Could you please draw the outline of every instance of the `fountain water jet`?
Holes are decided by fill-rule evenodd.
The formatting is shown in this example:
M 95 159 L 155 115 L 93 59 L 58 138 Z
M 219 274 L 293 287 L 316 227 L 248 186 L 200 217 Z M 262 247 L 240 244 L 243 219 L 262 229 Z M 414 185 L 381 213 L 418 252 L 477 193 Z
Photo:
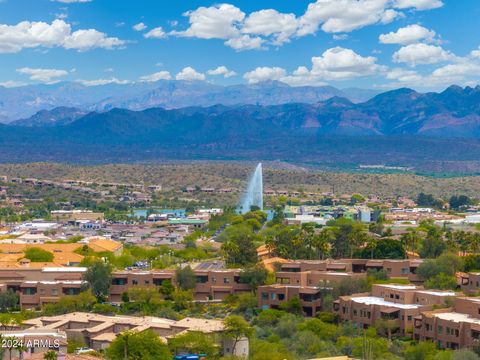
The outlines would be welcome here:
M 240 202 L 238 207 L 238 211 L 240 214 L 244 214 L 250 211 L 252 207 L 257 207 L 261 210 L 263 210 L 263 182 L 262 165 L 260 162 L 255 169 L 249 180 L 248 185 L 244 194 Z

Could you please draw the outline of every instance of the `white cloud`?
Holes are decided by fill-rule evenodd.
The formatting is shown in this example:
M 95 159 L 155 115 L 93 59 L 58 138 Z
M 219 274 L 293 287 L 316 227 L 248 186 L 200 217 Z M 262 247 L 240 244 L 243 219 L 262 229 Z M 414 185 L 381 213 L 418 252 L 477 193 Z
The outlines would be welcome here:
M 132 27 L 135 31 L 142 31 L 148 28 L 147 27 L 143 22 L 141 22 L 136 24 Z
M 113 84 L 124 85 L 132 83 L 128 80 L 120 80 L 114 77 L 107 79 L 83 80 L 81 79 L 75 81 L 85 86 L 99 86 L 111 84 Z
M 400 9 L 410 8 L 414 8 L 418 10 L 428 10 L 438 8 L 443 6 L 443 2 L 440 0 L 396 0 L 395 4 L 395 8 L 396 7 Z
M 431 45 L 421 43 L 417 43 L 401 47 L 398 51 L 393 54 L 393 61 L 397 63 L 405 63 L 411 66 L 415 66 L 421 64 L 432 64 L 452 60 L 454 59 L 454 55 L 439 46 Z
M 28 84 L 24 82 L 15 81 L 9 80 L 11 81 L 0 82 L 0 86 L 7 88 L 12 88 L 24 86 L 28 85 Z
M 208 76 L 209 75 L 218 76 L 216 75 L 221 75 L 225 78 L 227 78 L 232 77 L 236 75 L 236 72 L 230 70 L 225 66 L 219 66 L 215 69 L 212 69 L 207 71 Z
M 67 49 L 75 49 L 80 51 L 84 51 L 95 48 L 100 48 L 111 49 L 125 44 L 125 42 L 115 37 L 109 37 L 105 34 L 94 29 L 71 31 L 71 25 L 62 20 L 56 19 L 51 24 L 43 22 L 33 22 L 25 21 L 21 22 L 16 25 L 8 25 L 0 24 L 0 53 L 16 53 L 26 48 L 31 48 L 44 47 L 48 48 L 55 47 L 63 47 Z
M 243 77 L 245 79 L 251 84 L 253 84 L 269 80 L 280 80 L 285 77 L 286 73 L 285 69 L 278 67 L 258 67 L 252 71 L 245 73 Z
M 289 40 L 290 37 L 296 33 L 298 26 L 298 20 L 294 14 L 284 14 L 272 9 L 266 9 L 251 13 L 244 21 L 241 31 L 246 34 L 269 36 L 273 36 L 275 44 L 281 44 Z
M 465 86 L 470 84 L 480 83 L 480 57 L 476 49 L 464 57 L 460 57 L 449 54 L 451 63 L 439 67 L 428 73 L 419 74 L 419 72 L 409 69 L 393 69 L 388 72 L 386 78 L 389 80 L 395 81 L 386 85 L 389 87 L 410 86 L 411 87 L 429 89 L 435 89 L 453 84 L 457 84 Z
M 312 65 L 310 69 L 305 66 L 300 66 L 289 75 L 283 68 L 277 67 L 259 67 L 252 71 L 245 73 L 243 77 L 250 83 L 256 83 L 268 80 L 278 80 L 286 83 L 292 86 L 316 86 L 325 85 L 326 81 L 332 80 L 336 81 L 381 74 L 387 70 L 386 67 L 376 64 L 376 57 L 364 57 L 356 53 L 352 50 L 339 47 L 335 47 L 327 50 L 319 57 L 311 57 Z
M 175 36 L 192 37 L 203 39 L 220 39 L 225 40 L 224 44 L 238 50 L 262 49 L 267 45 L 279 46 L 289 41 L 293 38 L 314 34 L 320 29 L 328 33 L 346 33 L 370 25 L 381 23 L 388 23 L 405 16 L 404 9 L 428 10 L 442 6 L 442 1 L 438 0 L 317 0 L 309 4 L 304 14 L 300 16 L 290 13 L 282 13 L 274 9 L 264 9 L 247 14 L 237 7 L 231 4 L 224 3 L 208 7 L 201 7 L 183 14 L 189 19 L 189 27 L 182 31 L 175 30 L 168 33 Z
M 302 36 L 316 33 L 319 27 L 324 31 L 329 33 L 348 32 L 361 28 L 365 26 L 381 22 L 386 23 L 391 21 L 401 15 L 393 9 L 389 8 L 390 0 L 317 0 L 316 2 L 309 4 L 306 12 L 300 19 L 301 26 L 298 31 L 298 35 Z
M 233 38 L 226 41 L 225 44 L 226 45 L 236 50 L 240 51 L 244 50 L 261 49 L 263 48 L 262 45 L 264 41 L 262 38 L 258 37 L 251 37 L 248 35 L 245 35 Z
M 230 4 L 221 4 L 209 7 L 200 7 L 195 10 L 187 12 L 183 15 L 189 17 L 190 26 L 187 30 L 179 32 L 173 32 L 175 35 L 189 37 L 194 37 L 204 39 L 229 39 L 233 37 L 238 36 L 239 32 L 237 25 L 241 23 L 245 17 L 245 13 L 235 6 Z
M 381 65 L 376 64 L 376 58 L 371 56 L 363 57 L 352 50 L 340 47 L 336 47 L 327 50 L 319 57 L 312 57 L 312 68 L 310 72 L 313 76 L 321 78 L 325 80 L 331 80 L 348 79 L 375 74 L 384 69 Z
M 176 80 L 193 81 L 204 81 L 206 76 L 202 73 L 197 72 L 194 68 L 190 67 L 186 67 L 176 75 Z
M 51 69 L 33 68 L 25 67 L 23 68 L 16 69 L 17 72 L 24 75 L 28 75 L 30 80 L 37 81 L 48 84 L 52 84 L 58 82 L 61 77 L 68 75 L 68 72 L 65 70 L 55 69 Z
M 429 42 L 433 41 L 436 35 L 435 31 L 426 28 L 417 24 L 413 24 L 399 29 L 395 32 L 391 32 L 387 34 L 383 34 L 379 36 L 379 41 L 384 44 L 396 44 L 407 45 L 412 44 L 418 42 L 422 40 Z
M 159 39 L 164 38 L 166 37 L 166 33 L 164 31 L 162 27 L 157 27 L 144 34 L 145 39 L 146 38 L 155 38 Z
M 162 80 L 171 80 L 171 74 L 167 71 L 160 71 L 158 72 L 140 77 L 140 81 L 145 82 L 156 82 Z
M 112 49 L 125 44 L 124 41 L 114 37 L 107 37 L 105 33 L 100 32 L 94 29 L 89 29 L 87 30 L 79 30 L 74 32 L 69 36 L 65 40 L 63 46 L 67 49 L 75 49 L 79 51 L 87 51 L 96 48 Z

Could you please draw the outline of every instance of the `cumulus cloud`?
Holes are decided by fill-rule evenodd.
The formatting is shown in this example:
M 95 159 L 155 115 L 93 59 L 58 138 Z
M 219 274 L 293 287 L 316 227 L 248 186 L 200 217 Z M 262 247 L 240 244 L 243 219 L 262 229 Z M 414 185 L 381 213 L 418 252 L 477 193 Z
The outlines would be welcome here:
M 365 26 L 381 22 L 386 23 L 391 21 L 400 15 L 396 10 L 388 8 L 389 0 L 318 0 L 309 5 L 305 13 L 300 19 L 300 27 L 297 33 L 302 36 L 316 33 L 319 27 L 325 32 L 331 33 L 348 32 L 361 28 Z
M 132 27 L 134 29 L 132 30 L 138 31 L 142 31 L 148 28 L 147 27 L 143 22 L 141 22 L 136 24 Z
M 92 29 L 83 30 L 83 29 L 72 32 L 71 25 L 60 19 L 56 19 L 51 24 L 44 22 L 33 22 L 25 21 L 21 22 L 16 25 L 8 25 L 0 24 L 0 53 L 16 53 L 26 48 L 47 47 L 45 48 L 60 47 L 68 49 L 75 49 L 79 51 L 84 51 L 96 48 L 112 49 L 124 45 L 126 42 L 115 37 L 108 37 L 105 33 Z
M 186 67 L 180 71 L 176 76 L 176 80 L 193 81 L 204 81 L 206 76 L 202 73 L 197 72 L 194 68 L 190 67 Z
M 245 20 L 241 30 L 243 33 L 256 35 L 273 36 L 273 42 L 276 44 L 281 44 L 289 40 L 291 36 L 295 34 L 297 30 L 299 21 L 294 14 L 284 14 L 272 9 L 266 9 L 251 13 Z
M 416 43 L 401 47 L 398 51 L 393 54 L 393 61 L 397 63 L 405 63 L 408 65 L 413 67 L 420 64 L 433 64 L 446 61 L 452 60 L 454 59 L 454 55 L 439 46 L 432 45 L 420 43 Z
M 376 63 L 376 58 L 371 56 L 363 57 L 352 50 L 340 47 L 337 47 L 326 50 L 320 57 L 312 57 L 312 66 L 310 70 L 305 67 L 300 67 L 290 76 L 283 81 L 293 85 L 315 85 L 323 82 L 327 80 L 343 80 L 350 79 L 372 75 L 375 75 L 385 70 L 384 67 Z
M 391 32 L 387 34 L 383 34 L 379 36 L 379 41 L 384 44 L 396 44 L 407 45 L 419 42 L 420 41 L 432 42 L 436 35 L 435 31 L 426 28 L 417 24 L 413 24 L 399 29 L 395 32 Z
M 443 2 L 440 0 L 396 0 L 395 5 L 396 7 L 400 9 L 413 8 L 419 10 L 428 10 L 438 8 L 443 6 Z
M 363 57 L 352 50 L 340 47 L 337 47 L 326 50 L 321 56 L 311 58 L 312 65 L 310 69 L 305 66 L 300 66 L 289 75 L 284 68 L 276 67 L 259 67 L 254 70 L 244 74 L 244 78 L 250 83 L 256 83 L 268 80 L 278 80 L 286 83 L 292 86 L 316 86 L 323 85 L 330 80 L 336 81 L 350 79 L 372 75 L 377 75 L 386 71 L 386 67 L 376 63 L 376 58 L 371 56 Z
M 280 80 L 285 77 L 286 73 L 285 69 L 278 67 L 258 67 L 251 71 L 244 74 L 243 78 L 247 80 L 249 84 L 253 84 L 269 80 Z
M 300 16 L 290 13 L 282 13 L 274 9 L 264 9 L 247 14 L 234 5 L 225 3 L 207 7 L 200 7 L 182 14 L 189 18 L 189 27 L 184 30 L 171 31 L 170 35 L 206 39 L 222 39 L 226 45 L 238 50 L 262 49 L 267 45 L 281 45 L 289 41 L 293 38 L 314 34 L 320 29 L 328 33 L 346 33 L 370 25 L 381 23 L 388 23 L 398 18 L 406 16 L 403 10 L 413 9 L 420 10 L 427 10 L 439 7 L 444 4 L 439 0 L 317 0 L 309 4 L 304 14 Z
M 218 66 L 217 68 L 209 70 L 207 72 L 208 75 L 219 76 L 223 76 L 224 78 L 228 78 L 232 77 L 236 75 L 236 72 L 230 70 L 225 66 Z
M 156 82 L 162 80 L 171 80 L 171 74 L 167 71 L 160 71 L 158 72 L 140 77 L 140 81 L 143 82 Z
M 228 39 L 237 36 L 239 32 L 237 25 L 242 22 L 245 17 L 245 13 L 235 6 L 230 4 L 221 4 L 209 7 L 200 7 L 195 10 L 187 12 L 183 15 L 189 17 L 190 26 L 187 30 L 174 33 L 179 36 L 194 37 L 204 39 Z
M 85 86 L 91 87 L 95 86 L 99 86 L 113 84 L 124 85 L 132 83 L 128 80 L 121 80 L 114 77 L 113 77 L 109 79 L 105 79 L 85 80 L 80 79 L 76 81 Z
M 248 35 L 244 35 L 237 37 L 233 38 L 226 41 L 225 44 L 226 45 L 234 49 L 239 51 L 243 50 L 262 49 L 262 45 L 264 41 L 262 38 L 258 37 L 251 37 Z
M 157 27 L 144 34 L 145 39 L 146 38 L 155 38 L 159 39 L 164 38 L 166 37 L 166 33 L 164 31 L 162 27 Z
M 52 84 L 58 82 L 61 77 L 68 75 L 68 71 L 64 70 L 56 69 L 51 69 L 33 68 L 25 67 L 23 68 L 16 69 L 17 72 L 24 75 L 28 75 L 30 80 L 44 83 L 48 84 Z

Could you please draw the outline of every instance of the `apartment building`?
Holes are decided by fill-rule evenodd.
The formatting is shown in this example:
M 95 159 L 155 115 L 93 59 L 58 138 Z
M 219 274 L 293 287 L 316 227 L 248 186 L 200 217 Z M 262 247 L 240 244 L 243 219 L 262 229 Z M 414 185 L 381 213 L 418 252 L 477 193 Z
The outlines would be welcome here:
M 299 272 L 293 271 L 281 271 L 276 273 L 276 284 L 263 286 L 258 287 L 258 299 L 260 308 L 279 308 L 282 302 L 288 301 L 295 297 L 299 298 L 304 316 L 315 316 L 321 309 L 321 290 L 333 282 L 340 282 L 346 279 L 365 279 L 366 273 L 354 273 L 308 270 Z M 301 265 L 307 268 L 313 264 L 308 262 Z M 292 269 L 290 266 L 286 269 Z
M 63 280 L 59 281 L 26 281 L 21 284 L 19 291 L 20 307 L 23 309 L 30 309 L 40 307 L 49 303 L 57 303 L 61 296 L 72 295 L 78 295 L 86 284 L 86 282 L 81 280 Z
M 418 266 L 422 263 L 421 259 L 384 260 L 352 259 L 330 260 L 305 260 L 291 261 L 281 265 L 281 272 L 302 272 L 311 270 L 318 271 L 334 271 L 360 273 L 364 273 L 370 270 L 382 270 L 386 271 L 387 275 L 392 278 L 405 278 L 414 283 L 422 283 L 416 274 Z
M 299 298 L 302 307 L 302 311 L 305 316 L 315 316 L 321 309 L 321 289 L 316 286 L 284 285 L 283 284 L 275 284 L 271 285 L 261 286 L 258 289 L 258 299 L 259 305 L 262 309 L 266 309 L 270 308 L 275 309 L 279 308 L 281 304 L 295 297 Z
M 249 342 L 247 338 L 240 339 L 236 344 L 233 340 L 225 339 L 222 335 L 224 328 L 222 320 L 210 319 L 187 318 L 177 321 L 154 317 L 107 316 L 89 313 L 76 312 L 57 316 L 36 318 L 24 321 L 22 326 L 28 330 L 46 330 L 51 331 L 55 330 L 64 331 L 69 339 L 83 339 L 86 345 L 95 350 L 101 350 L 107 348 L 118 335 L 125 331 L 141 332 L 147 330 L 151 330 L 158 334 L 163 340 L 167 342 L 178 334 L 191 331 L 211 334 L 221 347 L 224 356 L 236 356 L 240 358 L 248 358 L 249 350 Z
M 474 272 L 470 272 L 472 273 L 462 273 L 460 276 L 460 286 L 462 291 L 469 293 L 476 292 L 480 290 L 480 273 Z
M 122 295 L 132 287 L 136 286 L 147 287 L 158 287 L 162 285 L 165 280 L 175 283 L 175 271 L 171 270 L 165 270 L 157 271 L 153 270 L 151 271 L 117 271 L 112 274 L 112 283 L 110 289 L 109 301 L 114 302 L 122 302 Z
M 194 270 L 196 277 L 196 284 L 193 290 L 195 300 L 222 300 L 229 295 L 236 295 L 251 291 L 251 287 L 247 284 L 241 283 L 240 278 L 241 269 L 217 270 Z M 158 287 L 162 285 L 165 280 L 175 283 L 175 271 L 171 270 L 153 270 L 151 271 L 121 271 L 112 273 L 112 284 L 110 290 L 109 300 L 113 302 L 121 302 L 122 294 L 126 292 L 132 287 L 136 286 L 151 287 Z
M 433 341 L 441 348 L 457 349 L 461 348 L 478 346 L 480 343 L 480 297 L 459 297 L 454 300 L 454 304 L 452 308 L 434 310 L 432 311 L 425 311 L 415 317 L 414 330 L 414 339 L 423 341 L 428 340 Z
M 374 325 L 380 321 L 388 321 L 392 328 L 396 328 L 403 335 L 411 331 L 414 325 L 414 318 L 419 315 L 421 311 L 427 310 L 431 310 L 434 305 L 443 305 L 448 299 L 452 299 L 458 294 L 450 291 L 426 290 L 419 286 L 411 285 L 376 284 L 372 286 L 372 292 L 364 294 L 356 294 L 349 296 L 343 296 L 334 302 L 334 309 L 338 314 L 341 320 L 346 321 L 350 321 L 357 325 L 365 328 Z
M 87 268 L 81 267 L 45 267 L 43 268 L 14 268 L 0 269 L 0 282 L 1 286 L 0 291 L 6 291 L 10 290 L 19 294 L 20 306 L 23 309 L 35 308 L 43 305 L 47 303 L 57 302 L 61 296 L 68 295 L 75 295 L 79 293 L 84 285 L 82 278 Z

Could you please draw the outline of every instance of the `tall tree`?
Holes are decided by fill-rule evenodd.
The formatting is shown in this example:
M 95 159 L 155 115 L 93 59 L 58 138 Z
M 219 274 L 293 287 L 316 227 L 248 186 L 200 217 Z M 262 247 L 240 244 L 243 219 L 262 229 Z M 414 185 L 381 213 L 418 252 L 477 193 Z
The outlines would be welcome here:
M 142 332 L 133 332 L 127 331 L 118 336 L 109 346 L 106 351 L 107 358 L 111 360 L 147 360 L 170 359 L 172 356 L 168 347 L 155 332 L 151 330 L 147 330 Z
M 112 279 L 111 275 L 112 271 L 110 264 L 100 260 L 99 260 L 92 263 L 88 268 L 84 275 L 84 279 L 89 285 L 93 294 L 97 299 L 102 301 L 108 297 L 109 291 L 111 285 Z

